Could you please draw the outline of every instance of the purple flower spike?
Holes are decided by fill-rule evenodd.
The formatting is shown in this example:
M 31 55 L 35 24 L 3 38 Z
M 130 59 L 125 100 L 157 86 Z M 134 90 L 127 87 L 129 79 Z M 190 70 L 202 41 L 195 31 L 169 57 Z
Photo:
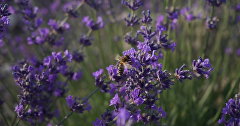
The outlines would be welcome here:
M 84 46 L 89 46 L 93 43 L 91 42 L 92 40 L 93 39 L 85 35 L 83 35 L 82 37 L 81 35 L 80 42 L 79 40 L 80 44 L 82 44 Z
M 185 64 L 183 65 L 178 69 L 175 70 L 175 74 L 174 74 L 178 80 L 182 81 L 186 79 L 192 79 L 192 78 L 191 74 L 189 70 L 182 70 L 187 66 Z
M 122 4 L 126 6 L 130 9 L 134 11 L 138 10 L 141 6 L 143 6 L 144 3 L 143 0 L 133 0 L 132 4 L 128 1 L 130 0 L 122 0 Z
M 216 29 L 219 21 L 220 20 L 216 17 L 212 17 L 214 18 L 208 18 L 206 23 L 207 27 L 211 30 Z
M 71 107 L 74 105 L 75 101 L 76 100 L 72 97 L 74 96 L 70 96 L 70 95 L 66 97 L 66 101 L 68 106 Z
M 129 14 L 128 17 L 127 17 L 123 20 L 125 21 L 127 26 L 132 27 L 138 25 L 139 25 L 139 23 L 140 19 L 135 15 L 133 15 Z
M 240 56 L 240 48 L 238 48 L 236 52 L 237 56 Z
M 138 44 L 137 35 L 133 37 L 129 34 L 131 33 L 127 33 L 124 38 L 126 43 L 131 44 L 129 45 L 136 46 Z
M 96 121 L 93 122 L 93 126 L 106 126 L 105 122 L 104 121 L 97 118 Z
M 143 16 L 142 19 L 142 23 L 149 24 L 152 22 L 151 14 L 150 10 L 146 10 L 148 11 L 144 11 L 142 12 Z
M 10 20 L 8 16 L 12 15 L 11 14 L 8 9 L 8 5 L 4 3 L 1 3 L 0 6 L 0 37 L 4 36 L 2 34 L 2 32 L 6 31 L 7 27 L 9 24 Z
M 226 0 L 206 0 L 211 6 L 215 6 L 218 7 L 222 5 L 224 3 L 226 3 Z
M 222 115 L 220 119 L 218 121 L 219 124 L 224 124 L 226 126 L 239 126 L 240 124 L 240 94 L 236 94 L 235 98 L 233 99 L 234 98 L 229 99 L 225 106 L 222 110 Z
M 143 36 L 145 40 L 145 41 L 149 41 L 150 40 L 156 35 L 156 31 L 152 31 L 152 28 L 150 27 L 145 26 L 141 26 L 140 30 L 136 32 L 139 34 Z
M 97 19 L 97 21 L 95 22 L 91 19 L 89 19 L 91 18 L 87 16 L 85 17 L 84 17 L 82 21 L 85 25 L 93 30 L 98 30 L 104 27 L 104 23 L 102 17 L 99 16 Z
M 84 103 L 81 103 L 79 98 L 74 97 L 69 95 L 69 96 L 66 97 L 66 101 L 68 106 L 73 112 L 82 113 L 86 110 L 89 111 L 91 108 L 90 103 L 89 105 L 87 101 L 84 101 Z
M 96 78 L 94 79 L 100 78 L 101 74 L 102 76 L 103 70 L 104 69 L 101 69 L 91 74 Z
M 210 74 L 213 69 L 211 66 L 209 59 L 202 59 L 200 56 L 199 59 L 195 60 L 194 59 L 192 63 L 192 67 L 194 74 L 194 75 L 198 77 L 202 75 L 206 78 L 208 78 Z

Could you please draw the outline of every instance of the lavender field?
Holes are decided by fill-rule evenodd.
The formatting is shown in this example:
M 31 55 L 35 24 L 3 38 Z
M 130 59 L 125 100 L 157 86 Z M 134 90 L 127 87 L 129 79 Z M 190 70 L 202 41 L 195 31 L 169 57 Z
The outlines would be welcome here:
M 0 126 L 240 126 L 240 0 L 0 0 Z

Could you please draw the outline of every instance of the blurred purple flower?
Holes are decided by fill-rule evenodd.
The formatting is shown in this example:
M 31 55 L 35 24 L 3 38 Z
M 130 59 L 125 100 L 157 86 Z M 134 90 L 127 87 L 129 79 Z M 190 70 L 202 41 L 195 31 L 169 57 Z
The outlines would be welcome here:
M 238 48 L 236 52 L 237 56 L 240 56 L 240 48 Z
M 233 49 L 230 47 L 229 47 L 225 49 L 225 53 L 228 55 L 231 55 L 233 53 Z
M 134 11 L 138 10 L 141 6 L 145 5 L 144 4 L 143 0 L 133 0 L 133 2 L 131 1 L 130 3 L 129 0 L 122 0 L 122 4 L 126 6 L 130 9 Z
M 109 107 L 110 106 L 115 105 L 116 106 L 120 104 L 121 102 L 119 97 L 118 94 L 114 94 L 116 95 L 111 99 Z
M 87 101 L 84 101 L 84 103 L 81 103 L 80 99 L 72 96 L 70 95 L 66 97 L 66 101 L 68 106 L 73 112 L 82 113 L 86 110 L 89 111 L 91 108 L 90 103 L 89 105 Z
M 97 17 L 97 21 L 95 23 L 92 19 L 91 20 L 89 16 L 85 16 L 82 20 L 82 21 L 85 25 L 93 30 L 98 30 L 104 27 L 104 23 L 102 17 L 98 16 L 100 17 Z
M 118 115 L 117 116 L 117 126 L 126 126 L 128 119 L 129 121 L 130 115 L 130 114 L 128 110 L 124 108 L 120 108 L 119 111 Z
M 89 46 L 93 43 L 91 41 L 93 40 L 89 37 L 85 35 L 84 35 L 80 37 L 80 42 L 79 40 L 80 44 L 82 44 L 84 46 Z
M 233 98 L 229 99 L 225 106 L 222 110 L 222 115 L 220 119 L 218 121 L 219 124 L 224 124 L 226 126 L 239 126 L 240 124 L 240 94 L 236 94 L 235 98 Z
M 124 17 L 124 21 L 125 21 L 127 26 L 132 27 L 136 25 L 139 25 L 139 21 L 140 19 L 135 15 L 133 15 L 129 14 L 125 19 Z
M 103 120 L 101 120 L 97 118 L 96 121 L 93 122 L 93 126 L 106 126 L 106 125 Z
M 211 30 L 216 29 L 218 24 L 219 20 L 217 17 L 213 17 L 211 18 L 207 18 L 206 22 L 207 28 L 209 28 Z
M 103 73 L 103 69 L 101 69 L 97 71 L 92 74 L 95 78 L 95 79 L 100 78 L 100 77 Z
M 151 14 L 150 10 L 146 10 L 148 11 L 144 11 L 142 12 L 143 16 L 142 19 L 142 23 L 149 24 L 152 22 Z
M 222 5 L 224 3 L 226 3 L 226 0 L 206 0 L 211 6 L 215 6 L 218 7 Z

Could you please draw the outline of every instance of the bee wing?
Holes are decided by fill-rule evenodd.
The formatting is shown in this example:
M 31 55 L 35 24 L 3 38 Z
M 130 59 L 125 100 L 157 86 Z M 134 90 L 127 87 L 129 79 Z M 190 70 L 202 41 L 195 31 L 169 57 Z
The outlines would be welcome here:
M 115 59 L 116 61 L 120 61 L 121 57 L 120 55 L 116 55 Z
M 128 63 L 125 63 L 124 66 L 125 69 L 131 69 L 132 67 L 132 65 Z

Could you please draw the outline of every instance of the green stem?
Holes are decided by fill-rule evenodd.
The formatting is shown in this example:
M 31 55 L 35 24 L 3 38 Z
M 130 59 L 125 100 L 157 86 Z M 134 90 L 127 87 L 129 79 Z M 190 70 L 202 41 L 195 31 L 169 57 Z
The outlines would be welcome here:
M 19 119 L 18 118 L 16 125 L 14 126 L 18 126 L 18 124 L 19 124 L 21 120 Z
M 70 112 L 65 116 L 64 117 L 56 126 L 59 126 L 66 120 L 73 114 L 73 111 Z
M 11 124 L 11 126 L 15 126 L 14 125 L 17 119 L 17 115 L 16 115 L 13 120 Z
M 210 33 L 207 34 L 207 35 L 205 44 L 203 52 L 203 58 L 206 58 L 207 54 L 208 42 L 210 38 Z
M 205 44 L 203 52 L 203 58 L 206 58 L 207 54 L 208 43 L 210 38 L 210 33 L 207 33 L 206 41 Z M 214 6 L 212 6 L 211 17 L 212 18 L 213 18 L 214 12 Z
M 9 93 L 14 100 L 15 103 L 17 100 L 15 97 L 14 93 L 7 87 L 7 84 L 6 86 L 4 82 L 1 83 L 3 86 Z M 10 107 L 10 106 L 9 105 L 9 107 Z
M 76 11 L 84 4 L 84 0 L 80 2 L 74 10 L 75 11 Z M 61 21 L 60 26 L 62 26 L 69 18 L 69 16 L 68 15 Z
M 3 119 L 7 126 L 11 126 L 8 124 L 8 122 L 6 118 L 2 112 L 3 111 L 0 112 Z
M 100 88 L 96 88 L 95 90 L 91 92 L 88 96 L 86 96 L 82 102 L 82 103 L 86 102 L 89 98 L 93 96 L 93 94 L 95 94 L 99 89 Z

